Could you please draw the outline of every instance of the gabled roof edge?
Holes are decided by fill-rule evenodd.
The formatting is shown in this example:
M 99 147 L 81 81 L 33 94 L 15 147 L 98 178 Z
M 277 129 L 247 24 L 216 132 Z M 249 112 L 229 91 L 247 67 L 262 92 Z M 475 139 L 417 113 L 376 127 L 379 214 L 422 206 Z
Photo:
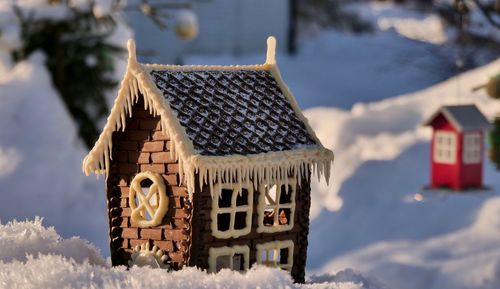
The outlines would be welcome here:
M 428 118 L 429 119 L 422 124 L 424 126 L 431 126 L 435 119 L 441 114 L 445 115 L 444 116 L 457 130 L 462 131 L 466 131 L 470 130 L 470 128 L 468 129 L 463 127 L 459 120 L 456 119 L 454 115 L 450 111 L 447 106 L 442 106 Z M 473 129 L 480 129 L 484 130 L 491 129 L 491 124 L 487 125 L 483 125 Z M 474 106 L 478 112 L 484 116 L 482 112 L 474 104 Z
M 432 126 L 432 124 L 437 117 L 441 114 L 443 114 L 447 120 L 451 122 L 454 127 L 458 130 L 462 131 L 463 129 L 461 126 L 448 111 L 443 108 L 445 107 L 441 107 L 428 118 L 422 125 L 425 126 Z
M 311 127 L 307 118 L 303 114 L 295 98 L 290 90 L 282 78 L 280 71 L 277 64 L 273 64 L 275 65 L 271 65 L 270 70 L 269 70 L 275 79 L 278 85 L 282 91 L 287 101 L 288 101 L 296 115 L 304 124 L 308 132 L 313 138 L 317 145 L 323 147 L 319 139 L 314 131 Z
M 132 107 L 141 95 L 144 99 L 145 108 L 154 116 L 159 115 L 160 117 L 162 131 L 171 139 L 170 145 L 170 153 L 179 163 L 179 169 L 182 182 L 187 173 L 194 170 L 188 162 L 189 157 L 194 154 L 193 144 L 188 138 L 183 127 L 179 123 L 169 106 L 161 96 L 157 89 L 146 75 L 141 65 L 137 62 L 135 54 L 135 45 L 133 41 L 129 39 L 128 44 L 129 55 L 126 72 L 116 99 L 107 120 L 103 130 L 94 146 L 84 159 L 82 165 L 82 169 L 87 176 L 91 173 L 108 175 L 109 169 L 109 163 L 112 156 L 112 134 L 114 131 L 125 130 L 126 118 L 132 115 Z M 193 192 L 195 188 L 188 188 L 188 191 Z

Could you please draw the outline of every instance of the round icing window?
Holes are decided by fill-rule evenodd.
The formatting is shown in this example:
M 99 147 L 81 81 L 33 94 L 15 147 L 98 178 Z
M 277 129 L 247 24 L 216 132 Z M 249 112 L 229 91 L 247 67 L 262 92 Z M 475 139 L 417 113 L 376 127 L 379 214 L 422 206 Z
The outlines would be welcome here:
M 135 176 L 131 183 L 129 195 L 129 205 L 131 209 L 131 219 L 138 223 L 139 227 L 143 228 L 156 226 L 160 224 L 168 209 L 168 199 L 163 179 L 159 174 L 147 171 L 139 173 Z

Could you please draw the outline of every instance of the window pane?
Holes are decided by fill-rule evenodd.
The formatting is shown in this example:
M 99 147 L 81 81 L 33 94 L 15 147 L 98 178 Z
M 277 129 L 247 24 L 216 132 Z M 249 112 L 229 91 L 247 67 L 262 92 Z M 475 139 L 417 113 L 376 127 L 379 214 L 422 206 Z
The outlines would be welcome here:
M 230 223 L 230 213 L 224 213 L 222 214 L 218 214 L 217 217 L 217 229 L 220 231 L 226 231 L 229 229 Z
M 244 258 L 243 254 L 235 254 L 233 257 L 233 270 L 243 271 L 244 269 Z
M 277 187 L 278 186 L 274 185 L 268 190 L 268 192 L 266 196 L 266 200 L 265 200 L 267 205 L 274 205 L 276 203 Z
M 272 209 L 266 209 L 264 212 L 264 217 L 263 222 L 264 226 L 273 226 L 274 224 L 274 210 Z
M 238 230 L 242 229 L 246 227 L 246 222 L 247 212 L 236 212 L 235 216 L 235 220 L 234 229 Z
M 248 205 L 248 190 L 246 189 L 242 189 L 240 193 L 239 192 L 236 198 L 236 206 L 241 206 Z
M 216 262 L 216 271 L 220 271 L 221 269 L 230 268 L 231 268 L 231 263 L 230 265 L 231 257 L 232 256 L 227 256 L 221 256 L 217 257 Z
M 290 223 L 290 219 L 291 211 L 289 208 L 284 208 L 286 209 L 280 209 L 279 212 L 278 221 L 280 225 L 286 225 Z
M 274 256 L 279 253 L 278 252 L 278 250 L 270 249 L 272 250 L 268 250 L 268 258 L 269 264 L 273 264 L 274 262 L 274 260 L 278 260 L 278 256 Z
M 435 134 L 434 153 L 433 151 L 434 157 L 434 161 L 438 163 L 451 164 L 456 163 L 456 136 L 453 132 L 445 131 L 437 131 Z
M 279 264 L 287 264 L 288 262 L 288 255 L 289 251 L 288 248 L 284 248 L 279 250 L 280 254 L 279 259 Z
M 268 252 L 267 250 L 263 250 L 261 256 L 260 255 L 261 259 L 261 263 L 267 265 L 268 263 Z
M 286 204 L 291 203 L 292 188 L 289 184 L 288 189 L 287 191 L 286 188 L 283 184 L 281 191 L 279 203 L 282 204 Z
M 234 190 L 228 189 L 222 189 L 221 192 L 218 202 L 219 209 L 220 208 L 226 208 L 231 207 L 231 202 L 233 191 Z

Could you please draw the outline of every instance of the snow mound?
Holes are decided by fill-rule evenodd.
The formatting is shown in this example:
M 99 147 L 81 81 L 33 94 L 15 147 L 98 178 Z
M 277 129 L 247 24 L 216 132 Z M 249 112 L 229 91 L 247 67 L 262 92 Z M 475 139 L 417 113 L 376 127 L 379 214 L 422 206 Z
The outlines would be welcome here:
M 406 5 L 396 5 L 390 2 L 372 2 L 370 3 L 358 3 L 347 5 L 346 9 L 359 14 L 364 20 L 373 23 L 375 27 L 382 31 L 393 30 L 398 34 L 403 37 L 410 39 L 429 43 L 439 45 L 445 44 L 448 40 L 447 29 L 440 16 L 435 13 L 413 7 L 412 4 Z
M 45 254 L 62 255 L 75 261 L 80 263 L 85 261 L 91 264 L 102 265 L 107 264 L 101 256 L 97 248 L 86 241 L 77 237 L 73 237 L 69 239 L 64 239 L 59 236 L 53 227 L 46 228 L 42 224 L 42 218 L 35 218 L 35 221 L 26 221 L 22 222 L 14 220 L 4 225 L 0 224 L 0 261 L 5 262 L 11 262 L 15 260 L 23 262 L 28 260 L 34 255 Z
M 318 136 L 326 146 L 337 152 L 333 170 L 333 185 L 329 189 L 316 183 L 313 188 L 313 212 L 317 214 L 310 224 L 308 268 L 321 273 L 335 272 L 346 267 L 355 268 L 368 277 L 377 277 L 391 288 L 420 289 L 441 289 L 500 288 L 500 196 L 500 177 L 485 155 L 484 184 L 491 187 L 491 191 L 457 194 L 438 192 L 420 192 L 421 188 L 429 183 L 430 163 L 430 128 L 422 127 L 423 122 L 442 105 L 475 103 L 490 120 L 500 111 L 500 101 L 489 98 L 483 90 L 471 91 L 475 87 L 484 83 L 499 71 L 500 59 L 487 65 L 418 92 L 376 102 L 356 104 L 348 111 L 338 109 L 320 108 L 309 109 L 305 113 Z M 337 203 L 336 197 L 342 201 L 341 209 L 332 213 L 332 209 Z
M 44 65 L 45 58 L 42 53 L 34 53 L 30 58 L 15 65 L 8 73 L 0 75 L 0 184 L 2 190 L 2 202 L 0 202 L 0 219 L 4 221 L 15 219 L 33 218 L 38 215 L 44 217 L 47 224 L 59 228 L 64 236 L 72 236 L 76 233 L 90 240 L 103 249 L 106 245 L 106 233 L 105 199 L 102 194 L 102 184 L 81 174 L 81 161 L 87 152 L 78 137 L 75 124 L 52 86 L 50 76 Z
M 472 91 L 472 88 L 482 85 L 492 76 L 497 73 L 500 66 L 500 59 L 485 66 L 468 72 L 418 92 L 376 102 L 355 104 L 350 111 L 333 108 L 312 108 L 303 112 L 324 146 L 332 150 L 336 154 L 332 172 L 333 183 L 329 186 L 324 183 L 312 182 L 312 200 L 311 217 L 316 218 L 323 208 L 331 211 L 338 210 L 342 205 L 342 200 L 339 196 L 340 189 L 343 185 L 356 171 L 359 167 L 367 162 L 378 160 L 392 160 L 410 147 L 420 142 L 428 141 L 431 130 L 422 126 L 423 122 L 435 112 L 441 105 L 475 103 L 491 120 L 500 109 L 500 102 L 492 99 L 487 96 L 484 90 Z
M 0 225 L 0 283 L 2 288 L 103 288 L 107 289 L 122 288 L 219 288 L 303 288 L 318 289 L 322 288 L 341 289 L 375 289 L 382 288 L 374 280 L 365 278 L 352 270 L 341 271 L 335 275 L 312 276 L 311 282 L 302 285 L 294 284 L 290 276 L 286 271 L 257 266 L 244 274 L 228 270 L 223 270 L 216 274 L 208 274 L 200 269 L 189 267 L 179 271 L 169 272 L 157 269 L 135 267 L 128 270 L 123 266 L 119 267 L 109 267 L 95 247 L 84 240 L 75 237 L 68 239 L 61 238 L 53 228 L 44 228 L 39 217 L 32 221 L 23 222 L 13 221 L 5 225 Z

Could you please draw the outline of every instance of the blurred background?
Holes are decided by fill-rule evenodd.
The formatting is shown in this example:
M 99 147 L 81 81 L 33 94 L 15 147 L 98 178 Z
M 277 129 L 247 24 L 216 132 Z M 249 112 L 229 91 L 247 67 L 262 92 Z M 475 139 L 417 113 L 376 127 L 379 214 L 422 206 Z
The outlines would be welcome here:
M 163 0 L 2 0 L 0 6 L 0 217 L 2 223 L 42 216 L 46 226 L 54 226 L 63 237 L 81 236 L 99 247 L 105 256 L 109 255 L 104 180 L 83 176 L 81 161 L 97 139 L 113 102 L 126 66 L 126 39 L 135 38 L 139 62 L 170 64 L 211 64 L 224 65 L 265 63 L 266 37 L 273 35 L 278 39 L 277 61 L 282 75 L 324 145 L 334 151 L 336 158 L 332 175 L 333 185 L 314 182 L 308 262 L 309 273 L 333 273 L 350 266 L 394 288 L 499 288 L 500 284 L 500 200 L 498 196 L 500 153 L 500 102 L 500 0 L 401 0 L 395 1 L 349 0 Z M 443 104 L 475 103 L 497 126 L 488 136 L 484 181 L 492 190 L 475 194 L 436 194 L 414 197 L 429 181 L 429 130 L 421 127 L 422 122 Z

